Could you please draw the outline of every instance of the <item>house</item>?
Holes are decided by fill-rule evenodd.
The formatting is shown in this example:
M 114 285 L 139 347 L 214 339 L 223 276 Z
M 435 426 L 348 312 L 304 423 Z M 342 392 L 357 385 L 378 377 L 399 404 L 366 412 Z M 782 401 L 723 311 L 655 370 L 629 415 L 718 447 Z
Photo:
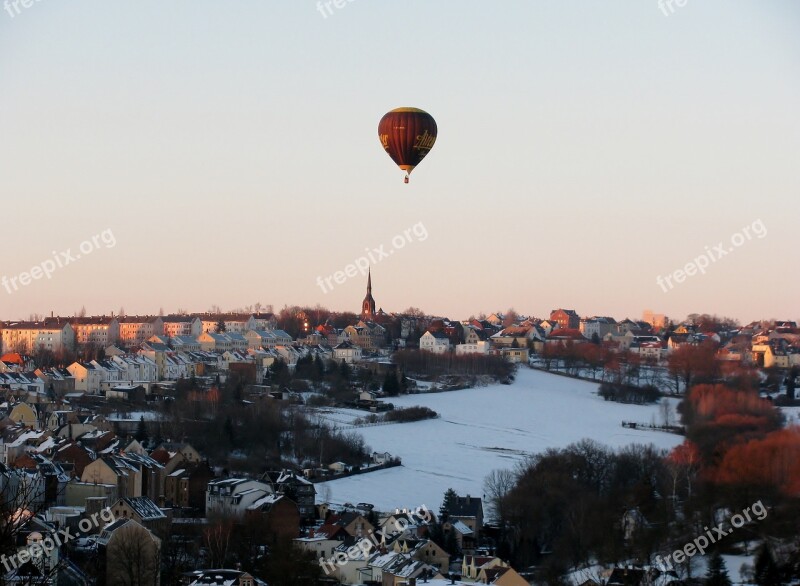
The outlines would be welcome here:
M 343 535 L 341 539 L 335 536 L 330 536 L 326 533 L 310 530 L 308 537 L 302 537 L 294 539 L 294 543 L 300 548 L 313 554 L 315 558 L 319 559 L 321 558 L 328 559 L 333 556 L 337 547 L 341 545 L 346 535 L 342 528 L 337 528 Z
M 250 349 L 256 349 L 261 348 L 268 349 L 275 348 L 278 344 L 278 338 L 273 332 L 266 330 L 249 330 L 244 334 L 247 341 L 247 347 Z
M 54 462 L 58 462 L 63 467 L 70 469 L 72 474 L 77 477 L 81 477 L 86 466 L 90 464 L 93 460 L 89 452 L 79 444 L 71 440 L 68 440 L 58 447 L 55 451 L 52 457 Z
M 207 516 L 221 515 L 243 517 L 248 507 L 263 497 L 274 493 L 271 486 L 262 482 L 245 478 L 222 478 L 210 481 L 207 486 L 206 495 L 206 512 Z
M 201 320 L 201 333 L 206 332 L 216 332 L 220 324 L 224 324 L 223 332 L 230 333 L 238 333 L 243 334 L 249 330 L 259 329 L 255 319 L 252 315 L 242 314 L 199 314 L 197 315 Z
M 486 556 L 464 555 L 462 562 L 462 566 L 461 573 L 462 577 L 473 580 L 477 580 L 481 572 L 491 568 L 502 567 L 509 567 L 507 563 L 496 557 Z
M 67 394 L 75 392 L 75 382 L 74 378 L 66 368 L 57 368 L 41 369 L 35 369 L 34 374 L 43 381 L 49 396 L 63 397 Z
M 107 390 L 104 394 L 107 399 L 121 400 L 131 402 L 144 402 L 146 394 L 143 385 L 115 385 Z
M 223 569 L 214 569 L 212 570 L 196 570 L 185 575 L 189 581 L 187 586 L 267 586 L 266 582 L 264 582 L 248 573 L 237 570 Z
M 178 468 L 168 474 L 165 479 L 165 500 L 168 505 L 181 508 L 190 508 L 205 513 L 206 499 L 206 493 L 208 484 L 214 477 L 213 471 L 206 461 L 199 464 Z
M 74 332 L 75 340 L 76 344 L 91 345 L 104 348 L 112 344 L 116 343 L 119 338 L 119 323 L 116 317 L 97 316 L 92 317 L 81 317 L 67 318 Z
M 6 372 L 0 372 L 0 388 L 15 391 L 23 391 L 28 393 L 35 400 L 45 393 L 45 384 L 43 380 L 31 373 L 25 373 L 8 371 Z
M 166 442 L 162 442 L 155 450 L 162 450 L 168 453 L 178 453 L 182 454 L 186 462 L 193 464 L 197 464 L 201 462 L 202 458 L 199 452 L 188 443 Z M 154 457 L 154 452 L 150 454 Z
M 25 427 L 32 428 L 38 428 L 39 424 L 37 411 L 35 407 L 23 402 L 20 402 L 13 406 L 8 416 L 10 420 Z
M 483 329 L 479 329 L 473 326 L 467 326 L 464 331 L 464 342 L 456 346 L 456 355 L 471 354 L 487 354 L 491 348 L 491 344 L 486 333 Z
M 75 362 L 67 367 L 68 372 L 74 378 L 76 391 L 81 391 L 92 394 L 99 394 L 101 383 L 107 379 L 107 373 L 103 367 L 96 367 L 94 363 Z
M 616 331 L 617 324 L 615 318 L 604 316 L 594 316 L 596 317 L 585 318 L 580 320 L 579 329 L 584 337 L 591 340 L 596 336 L 597 339 L 601 340 L 608 334 Z
M 106 455 L 96 459 L 85 467 L 81 476 L 81 482 L 87 483 L 112 485 L 117 488 L 118 497 L 137 497 L 142 495 L 142 478 L 141 469 L 126 458 L 116 455 Z
M 19 548 L 16 556 L 10 556 L 12 561 L 16 557 L 16 563 L 11 561 L 10 568 L 8 560 L 4 565 L 5 571 L 0 570 L 0 576 L 3 584 L 45 584 L 51 583 L 47 578 L 51 575 L 52 569 L 59 566 L 61 555 L 60 547 L 44 547 L 48 543 L 52 544 L 60 542 L 56 526 L 43 520 L 37 516 L 32 516 L 25 521 L 23 525 L 7 537 L 17 540 L 16 544 Z M 30 552 L 35 551 L 40 554 L 34 557 L 28 556 L 28 560 L 21 560 L 19 554 L 26 546 Z M 34 549 L 34 544 L 39 544 Z
M 490 568 L 482 567 L 475 581 L 480 584 L 491 584 L 499 586 L 529 586 L 529 582 L 512 568 L 501 566 L 495 566 Z
M 274 492 L 288 497 L 296 503 L 302 519 L 305 520 L 313 520 L 316 514 L 315 505 L 315 499 L 316 491 L 313 484 L 305 478 L 291 471 L 284 470 L 279 473 L 272 473 L 267 475 L 274 487 Z
M 274 543 L 286 539 L 294 539 L 300 535 L 301 515 L 296 503 L 288 497 L 277 494 L 272 494 L 262 497 L 247 508 L 246 517 L 255 521 L 267 543 Z
M 214 350 L 222 352 L 234 349 L 230 340 L 224 333 L 216 333 L 212 331 L 205 331 L 200 335 L 198 336 L 197 341 L 203 351 L 214 351 Z
M 443 577 L 436 569 L 422 561 L 413 559 L 410 555 L 392 552 L 384 553 L 379 551 L 371 556 L 364 570 L 364 582 L 379 582 L 385 586 L 406 586 L 410 584 L 421 583 L 433 579 L 439 579 Z
M 564 346 L 568 344 L 573 344 L 586 343 L 587 339 L 582 335 L 579 329 L 556 328 L 547 335 L 545 342 L 546 345 L 560 345 Z
M 119 316 L 117 319 L 119 323 L 119 340 L 125 344 L 131 345 L 144 343 L 155 335 L 164 333 L 163 318 L 156 316 Z
M 349 364 L 360 362 L 362 355 L 362 349 L 349 341 L 344 341 L 337 345 L 333 349 L 333 358 L 338 364 L 342 361 Z
M 450 562 L 450 556 L 447 552 L 434 542 L 428 539 L 420 539 L 404 537 L 400 537 L 392 542 L 390 548 L 396 552 L 409 554 L 412 558 L 426 563 L 439 571 L 446 574 L 449 570 Z
M 75 342 L 75 334 L 70 324 L 65 319 L 52 317 L 39 322 L 25 321 L 0 323 L 0 337 L 2 348 L 23 353 L 33 352 L 41 348 L 53 351 L 55 353 L 61 353 L 73 347 Z
M 527 348 L 531 342 L 540 337 L 539 330 L 533 326 L 510 326 L 503 329 L 490 337 L 493 346 L 504 347 Z
M 551 311 L 549 320 L 558 324 L 560 328 L 575 329 L 579 329 L 580 325 L 580 317 L 573 309 L 564 309 L 561 308 Z
M 163 328 L 163 334 L 170 338 L 175 338 L 180 336 L 191 337 L 195 338 L 202 333 L 202 321 L 198 316 L 182 315 L 169 315 L 162 318 Z
M 121 518 L 106 526 L 97 539 L 101 560 L 101 566 L 105 568 L 106 584 L 149 584 L 155 586 L 160 585 L 160 562 L 161 540 L 149 530 L 131 518 Z
M 529 352 L 528 348 L 510 348 L 501 348 L 501 354 L 508 362 L 516 364 L 520 363 L 527 364 L 529 357 Z
M 441 332 L 433 332 L 428 330 L 420 338 L 419 344 L 421 350 L 439 354 L 445 353 L 449 351 L 451 346 L 449 337 Z
M 69 423 L 78 423 L 78 417 L 76 412 L 71 410 L 58 410 L 50 413 L 46 421 L 45 427 L 49 430 L 54 432 L 61 427 Z
M 460 521 L 474 533 L 474 538 L 477 542 L 480 538 L 480 534 L 483 528 L 483 510 L 481 498 L 473 497 L 468 495 L 464 497 L 457 496 L 447 509 L 448 517 L 451 522 Z
M 168 535 L 171 522 L 171 518 L 148 497 L 143 496 L 141 497 L 130 497 L 120 498 L 110 507 L 115 519 L 132 519 L 162 538 Z
M 202 350 L 201 345 L 198 340 L 199 333 L 198 335 L 181 335 L 170 338 L 171 345 L 176 352 L 198 352 Z

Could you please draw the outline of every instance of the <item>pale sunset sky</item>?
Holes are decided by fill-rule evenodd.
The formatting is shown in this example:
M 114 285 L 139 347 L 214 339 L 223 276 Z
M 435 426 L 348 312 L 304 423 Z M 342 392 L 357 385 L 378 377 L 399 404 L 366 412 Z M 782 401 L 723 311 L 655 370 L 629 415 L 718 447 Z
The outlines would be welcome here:
M 0 14 L 0 275 L 18 284 L 0 286 L 0 320 L 19 319 L 33 313 L 70 315 L 84 306 L 90 314 L 107 314 L 123 306 L 129 314 L 266 304 L 320 305 L 358 312 L 367 280 L 359 274 L 326 292 L 317 284 L 375 248 L 392 249 L 392 238 L 409 231 L 404 246 L 371 266 L 376 305 L 392 312 L 412 306 L 455 319 L 506 309 L 543 317 L 556 307 L 573 308 L 583 315 L 639 316 L 645 307 L 677 319 L 698 311 L 740 318 L 800 319 L 800 5 L 795 1 L 688 0 L 683 6 L 659 0 L 454 2 L 353 0 L 327 11 L 313 0 L 143 0 L 116 2 L 37 0 L 27 7 L 7 2 Z M 378 141 L 377 124 L 384 112 L 399 106 L 418 106 L 435 116 L 440 131 L 435 147 L 406 184 Z M 721 243 L 731 252 L 668 288 L 656 283 Z M 74 256 L 84 240 L 87 254 L 23 286 L 19 276 L 71 249 Z

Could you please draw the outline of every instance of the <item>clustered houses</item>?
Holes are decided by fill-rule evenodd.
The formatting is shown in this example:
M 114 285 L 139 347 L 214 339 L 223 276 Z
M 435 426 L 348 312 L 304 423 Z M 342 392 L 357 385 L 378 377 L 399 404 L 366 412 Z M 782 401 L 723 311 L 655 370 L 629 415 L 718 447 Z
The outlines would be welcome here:
M 741 327 L 712 331 L 706 326 L 689 322 L 672 326 L 663 315 L 657 315 L 650 311 L 645 312 L 642 320 L 625 319 L 620 321 L 608 316 L 581 317 L 572 309 L 556 309 L 551 312 L 549 319 L 525 318 L 517 315 L 512 321 L 502 314 L 493 314 L 484 320 L 471 319 L 459 323 L 444 319 L 431 320 L 419 340 L 419 348 L 432 353 L 479 354 L 500 354 L 511 362 L 528 363 L 532 353 L 540 354 L 550 349 L 594 343 L 612 351 L 635 353 L 648 364 L 664 364 L 671 352 L 685 345 L 715 344 L 719 360 L 751 364 L 765 368 L 789 369 L 800 366 L 800 331 L 794 321 L 780 321 L 767 325 L 754 323 Z
M 440 524 L 433 512 L 424 507 L 415 510 L 405 509 L 379 514 L 366 504 L 335 511 L 320 506 L 320 519 L 307 534 L 294 540 L 298 545 L 313 554 L 318 560 L 327 578 L 341 584 L 476 584 L 497 584 L 509 586 L 527 586 L 528 582 L 524 579 L 502 559 L 490 555 L 480 556 L 473 553 L 479 543 L 486 544 L 482 532 L 482 503 L 480 498 L 458 497 L 448 509 L 448 521 Z M 451 564 L 451 555 L 431 538 L 434 532 L 453 533 L 459 544 L 461 564 Z M 454 576 L 460 575 L 465 582 L 456 582 Z M 461 549 L 462 538 L 464 544 L 473 549 Z
M 136 541 L 137 556 L 146 561 L 144 565 L 158 576 L 163 541 L 179 534 L 181 538 L 200 539 L 190 531 L 201 530 L 207 519 L 219 515 L 244 521 L 251 517 L 269 543 L 299 537 L 301 524 L 316 519 L 314 485 L 303 477 L 286 470 L 267 473 L 261 478 L 218 478 L 211 466 L 190 444 L 162 442 L 149 448 L 121 434 L 116 425 L 87 408 L 55 398 L 30 404 L 15 400 L 13 391 L 6 391 L 6 402 L 0 416 L 0 491 L 7 506 L 33 513 L 19 528 L 20 535 L 36 532 L 43 536 L 54 534 L 64 527 L 88 527 L 93 515 L 95 522 L 83 534 L 91 534 L 108 584 L 124 583 L 123 577 L 129 569 L 121 562 L 132 539 Z M 53 570 L 63 558 L 62 543 L 49 553 L 44 562 Z M 0 581 L 14 582 L 16 567 L 0 567 Z M 66 571 L 73 573 L 77 583 L 86 583 L 80 568 L 69 566 Z

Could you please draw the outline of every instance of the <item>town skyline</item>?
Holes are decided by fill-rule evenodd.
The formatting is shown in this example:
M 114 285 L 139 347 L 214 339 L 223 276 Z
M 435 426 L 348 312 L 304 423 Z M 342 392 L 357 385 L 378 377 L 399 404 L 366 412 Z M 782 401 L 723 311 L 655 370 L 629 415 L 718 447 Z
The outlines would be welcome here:
M 543 4 L 512 1 L 502 12 L 477 2 L 457 10 L 416 1 L 407 7 L 419 17 L 417 34 L 431 43 L 409 43 L 406 27 L 384 27 L 396 14 L 394 6 L 355 2 L 321 15 L 314 2 L 278 5 L 250 2 L 233 11 L 202 0 L 188 13 L 150 0 L 114 8 L 79 0 L 68 4 L 41 2 L 0 18 L 0 71 L 7 87 L 0 97 L 2 184 L 5 247 L 0 270 L 12 291 L 0 286 L 0 313 L 4 319 L 39 313 L 106 312 L 117 306 L 151 314 L 161 307 L 236 307 L 254 302 L 349 308 L 364 288 L 359 278 L 317 285 L 365 256 L 370 261 L 379 305 L 399 311 L 411 305 L 439 314 L 465 315 L 502 306 L 538 313 L 560 305 L 598 314 L 625 315 L 649 306 L 671 316 L 706 310 L 745 321 L 765 316 L 796 316 L 800 274 L 785 269 L 799 240 L 792 210 L 797 210 L 800 80 L 799 5 L 786 1 L 732 6 L 720 0 L 676 6 L 628 1 L 613 5 Z M 435 118 L 439 128 L 436 144 L 407 184 L 380 144 L 377 128 L 382 115 L 399 106 L 419 106 Z

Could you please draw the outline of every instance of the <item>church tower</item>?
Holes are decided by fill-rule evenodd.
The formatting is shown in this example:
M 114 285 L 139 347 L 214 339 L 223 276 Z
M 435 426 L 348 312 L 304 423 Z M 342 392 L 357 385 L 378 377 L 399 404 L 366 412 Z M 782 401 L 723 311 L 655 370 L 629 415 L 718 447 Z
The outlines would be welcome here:
M 362 304 L 361 319 L 368 321 L 374 320 L 376 313 L 376 308 L 375 301 L 372 295 L 371 274 L 371 268 L 368 276 L 367 293 Z

